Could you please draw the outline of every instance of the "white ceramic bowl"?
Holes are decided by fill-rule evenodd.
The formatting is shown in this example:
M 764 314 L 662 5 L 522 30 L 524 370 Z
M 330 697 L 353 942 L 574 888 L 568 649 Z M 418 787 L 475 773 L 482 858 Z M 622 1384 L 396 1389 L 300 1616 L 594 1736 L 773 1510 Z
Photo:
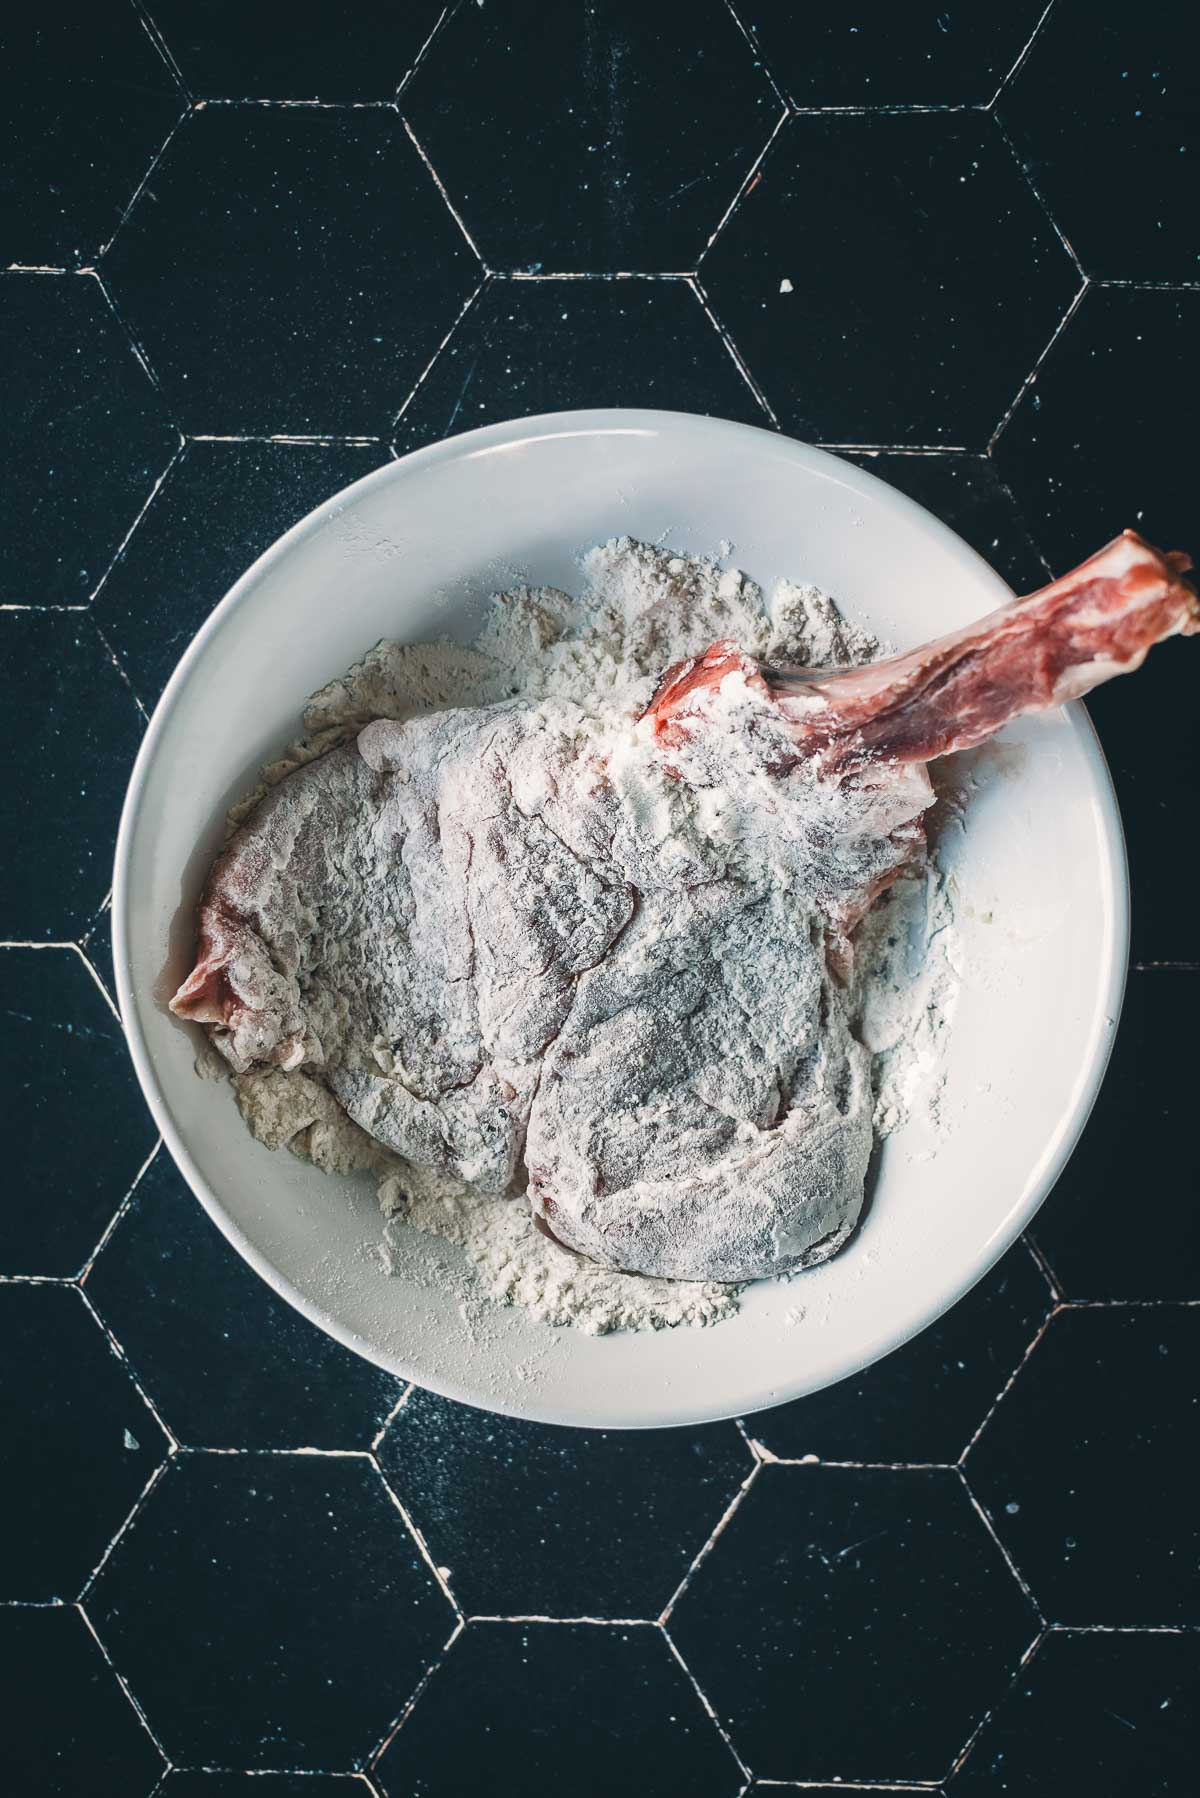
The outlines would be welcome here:
M 952 846 L 970 976 L 958 1006 L 948 1055 L 945 1112 L 952 1125 L 930 1156 L 915 1126 L 888 1140 L 866 1222 L 841 1256 L 790 1283 L 764 1282 L 747 1291 L 739 1316 L 715 1328 L 595 1337 L 536 1324 L 522 1311 L 497 1311 L 482 1336 L 465 1328 L 456 1296 L 411 1274 L 387 1279 L 368 1252 L 381 1228 L 368 1183 L 334 1181 L 253 1142 L 237 1115 L 227 1086 L 195 1077 L 196 1041 L 162 1003 L 188 965 L 193 907 L 228 805 L 296 732 L 303 700 L 380 638 L 471 637 L 487 596 L 518 578 L 579 588 L 578 552 L 623 532 L 706 553 L 728 538 L 736 563 L 767 584 L 783 574 L 815 581 L 881 637 L 901 648 L 989 611 L 1009 590 L 974 552 L 918 506 L 846 462 L 760 429 L 668 412 L 599 411 L 552 415 L 484 429 L 415 453 L 364 478 L 289 531 L 239 580 L 187 650 L 154 715 L 132 777 L 117 844 L 112 926 L 120 1004 L 138 1076 L 173 1158 L 215 1222 L 266 1281 L 322 1329 L 383 1367 L 458 1400 L 546 1421 L 613 1428 L 675 1424 L 754 1411 L 829 1385 L 894 1349 L 958 1300 L 1013 1242 L 1064 1167 L 1100 1085 L 1121 1001 L 1127 946 L 1127 882 L 1122 835 L 1108 772 L 1081 706 L 1010 728 L 1004 753 L 982 759 L 964 833 Z

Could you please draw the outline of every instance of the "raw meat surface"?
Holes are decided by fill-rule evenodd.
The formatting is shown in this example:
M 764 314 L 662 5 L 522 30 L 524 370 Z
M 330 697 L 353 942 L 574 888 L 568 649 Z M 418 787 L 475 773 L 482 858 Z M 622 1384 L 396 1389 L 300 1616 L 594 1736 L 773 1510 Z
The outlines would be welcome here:
M 1163 558 L 1129 533 L 1068 578 L 932 646 L 864 669 L 813 677 L 766 669 L 727 642 L 669 671 L 640 721 L 616 707 L 544 699 L 368 724 L 356 739 L 289 775 L 260 805 L 215 865 L 201 906 L 198 962 L 172 1006 L 204 1024 L 235 1069 L 272 1065 L 320 1072 L 353 1120 L 406 1160 L 454 1174 L 499 1195 L 522 1190 L 559 1241 L 606 1265 L 667 1277 L 734 1281 L 787 1270 L 835 1251 L 857 1222 L 872 1139 L 869 1056 L 851 1033 L 842 981 L 848 934 L 879 893 L 922 854 L 928 758 L 984 739 L 1014 715 L 1061 701 L 1140 661 L 1153 641 L 1200 624 L 1181 558 Z

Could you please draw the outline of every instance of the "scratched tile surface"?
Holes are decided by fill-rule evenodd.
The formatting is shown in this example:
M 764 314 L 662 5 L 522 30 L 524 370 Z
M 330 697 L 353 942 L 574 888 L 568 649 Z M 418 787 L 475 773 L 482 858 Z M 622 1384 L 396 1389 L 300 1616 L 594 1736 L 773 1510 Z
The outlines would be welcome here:
M 1190 880 L 1200 712 L 1183 652 L 1098 695 L 1093 709 L 1121 797 L 1136 890 L 1130 989 L 1109 1080 L 1073 1162 L 1024 1242 L 936 1327 L 854 1381 L 743 1423 L 621 1437 L 518 1425 L 398 1387 L 275 1300 L 203 1216 L 152 1134 L 113 1010 L 105 907 L 118 807 L 147 717 L 182 650 L 234 578 L 293 521 L 390 457 L 493 419 L 576 405 L 656 404 L 755 422 L 823 441 L 942 517 L 1023 592 L 1127 524 L 1196 548 L 1195 403 L 1200 364 L 1200 112 L 1194 19 L 1168 0 L 784 5 L 781 0 L 360 5 L 115 0 L 4 25 L 0 312 L 9 359 L 0 675 L 3 756 L 0 971 L 8 1174 L 0 1233 L 0 1652 L 9 1703 L 0 1756 L 4 1792 L 149 1798 L 446 1798 L 471 1791 L 739 1796 L 766 1783 L 1049 1798 L 1068 1791 L 1191 1794 L 1200 1721 L 1200 1594 L 1192 1448 L 1200 1415 L 1200 1292 L 1191 1028 L 1200 964 Z

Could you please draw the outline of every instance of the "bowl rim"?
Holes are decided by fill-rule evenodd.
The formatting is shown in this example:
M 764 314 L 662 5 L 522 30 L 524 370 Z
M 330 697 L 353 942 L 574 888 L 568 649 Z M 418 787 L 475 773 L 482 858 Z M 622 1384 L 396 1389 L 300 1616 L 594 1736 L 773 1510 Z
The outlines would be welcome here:
M 768 427 L 669 409 L 597 408 L 559 411 L 492 423 L 396 456 L 330 496 L 289 528 L 251 563 L 209 614 L 176 665 L 152 713 L 130 776 L 115 842 L 111 903 L 111 933 L 116 994 L 125 1039 L 142 1092 L 166 1147 L 191 1190 L 228 1241 L 274 1292 L 343 1346 L 392 1375 L 474 1408 L 576 1428 L 645 1428 L 694 1426 L 770 1409 L 858 1376 L 939 1320 L 981 1280 L 1025 1230 L 1068 1164 L 1101 1090 L 1113 1049 L 1127 985 L 1130 938 L 1130 884 L 1127 845 L 1112 776 L 1093 722 L 1081 700 L 1063 707 L 1093 773 L 1112 901 L 1103 1012 L 1112 1025 L 1097 1035 L 1089 1062 L 1081 1067 L 1073 1098 L 1022 1201 L 983 1243 L 970 1264 L 914 1326 L 897 1328 L 867 1360 L 856 1360 L 818 1387 L 778 1380 L 770 1397 L 710 1413 L 687 1406 L 658 1418 L 598 1423 L 482 1399 L 455 1380 L 435 1378 L 357 1335 L 292 1283 L 241 1229 L 197 1166 L 176 1124 L 140 1025 L 129 968 L 131 857 L 147 777 L 176 704 L 209 640 L 250 597 L 261 578 L 352 499 L 403 477 L 405 473 L 549 436 L 652 435 L 683 423 L 727 439 L 732 449 L 742 437 L 826 461 L 852 485 L 886 489 L 890 503 L 900 502 L 1004 583 L 984 557 L 927 509 L 860 465 Z

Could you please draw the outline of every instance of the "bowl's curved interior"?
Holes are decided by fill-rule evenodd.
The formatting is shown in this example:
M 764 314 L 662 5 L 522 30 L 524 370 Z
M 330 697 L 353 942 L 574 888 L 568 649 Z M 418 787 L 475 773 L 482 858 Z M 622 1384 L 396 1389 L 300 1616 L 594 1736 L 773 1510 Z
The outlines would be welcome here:
M 809 1392 L 861 1368 L 934 1319 L 985 1272 L 1027 1222 L 1068 1156 L 1102 1077 L 1122 992 L 1127 912 L 1123 848 L 1109 776 L 1081 707 L 1008 730 L 1002 753 L 981 759 L 964 829 L 949 840 L 967 972 L 947 1057 L 943 1131 L 934 1144 L 914 1125 L 886 1142 L 873 1203 L 858 1235 L 837 1259 L 790 1282 L 762 1283 L 748 1292 L 738 1317 L 713 1329 L 595 1337 L 536 1324 L 522 1311 L 496 1311 L 468 1328 L 457 1296 L 421 1274 L 427 1239 L 416 1237 L 406 1272 L 387 1278 L 369 1252 L 380 1226 L 368 1184 L 335 1181 L 251 1141 L 224 1085 L 195 1077 L 195 1039 L 167 1013 L 162 999 L 186 966 L 192 909 L 228 804 L 296 731 L 304 698 L 381 638 L 471 637 L 487 596 L 522 577 L 579 590 L 578 552 L 624 532 L 705 553 L 730 540 L 735 562 L 766 584 L 784 574 L 817 582 L 881 637 L 903 647 L 983 613 L 1007 597 L 1003 582 L 948 530 L 903 497 L 845 462 L 761 430 L 672 413 L 604 412 L 558 415 L 474 432 L 377 471 L 299 524 L 240 580 L 189 649 L 155 714 L 131 783 L 117 851 L 113 936 L 120 1003 L 139 1076 L 171 1152 L 213 1218 L 260 1273 L 311 1319 L 381 1365 L 456 1399 L 545 1420 L 601 1426 L 644 1426 L 737 1414 Z

